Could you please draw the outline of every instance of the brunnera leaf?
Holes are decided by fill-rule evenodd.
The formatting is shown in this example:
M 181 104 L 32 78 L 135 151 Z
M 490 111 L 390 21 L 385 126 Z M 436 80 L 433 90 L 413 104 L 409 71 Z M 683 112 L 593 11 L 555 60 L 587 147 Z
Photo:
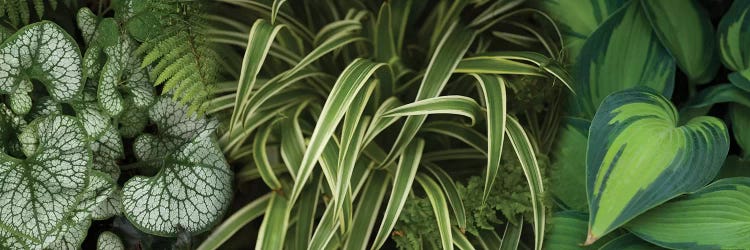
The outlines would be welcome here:
M 183 230 L 193 234 L 202 232 L 214 225 L 227 209 L 232 195 L 232 173 L 212 135 L 215 124 L 188 112 L 187 108 L 174 101 L 169 97 L 161 97 L 149 111 L 149 117 L 158 126 L 158 135 L 144 134 L 135 139 L 134 146 L 136 157 L 142 162 L 160 170 L 154 177 L 136 176 L 127 181 L 123 188 L 123 203 L 125 216 L 137 227 L 144 232 L 162 236 L 174 236 Z
M 50 116 L 32 123 L 33 129 L 28 130 L 36 143 L 33 151 L 26 155 L 26 159 L 18 159 L 5 154 L 0 154 L 0 190 L 0 229 L 7 230 L 13 235 L 35 242 L 41 242 L 48 235 L 58 229 L 65 218 L 74 210 L 84 191 L 88 181 L 91 153 L 82 127 L 76 118 L 65 116 Z
M 121 239 L 115 234 L 109 231 L 105 231 L 100 234 L 97 240 L 97 245 L 96 249 L 99 250 L 123 250 L 126 248 L 125 247 Z
M 649 88 L 640 87 L 614 93 L 604 99 L 591 124 L 588 140 L 587 163 L 587 192 L 590 214 L 587 244 L 593 243 L 598 238 L 616 229 L 640 214 L 681 194 L 697 190 L 714 178 L 729 150 L 729 141 L 727 128 L 721 120 L 706 116 L 696 117 L 683 124 L 678 124 L 679 118 L 676 109 L 668 99 Z
M 0 60 L 4 62 L 0 66 L 0 93 L 12 95 L 21 95 L 18 90 L 29 91 L 31 78 L 43 83 L 50 95 L 55 101 L 62 102 L 70 100 L 78 95 L 83 86 L 80 52 L 74 39 L 55 23 L 43 21 L 22 28 L 3 42 L 0 46 Z M 17 100 L 23 102 L 28 100 Z M 16 96 L 15 98 L 25 98 Z

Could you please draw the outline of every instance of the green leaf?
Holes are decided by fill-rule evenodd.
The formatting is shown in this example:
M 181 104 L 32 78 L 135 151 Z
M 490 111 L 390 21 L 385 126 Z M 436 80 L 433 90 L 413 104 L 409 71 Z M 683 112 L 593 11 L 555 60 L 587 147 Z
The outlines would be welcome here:
M 96 250 L 123 250 L 126 248 L 125 247 L 121 239 L 115 234 L 109 231 L 105 231 L 100 234 L 97 240 Z
M 364 189 L 361 193 L 355 212 L 351 228 L 351 232 L 360 232 L 358 233 L 350 234 L 344 246 L 344 249 L 361 250 L 365 250 L 372 234 L 372 231 L 378 216 L 377 216 L 384 199 L 388 185 L 388 179 L 385 171 L 374 170 L 370 175 Z
M 746 239 L 750 232 L 750 178 L 744 177 L 738 177 L 719 180 L 696 192 L 659 206 L 641 215 L 626 225 L 629 230 L 643 239 L 666 248 L 679 249 L 750 249 L 750 242 Z
M 426 71 L 415 100 L 418 101 L 430 98 L 437 97 L 445 86 L 453 72 L 475 37 L 475 33 L 461 25 L 457 23 L 453 23 L 447 30 L 437 46 Z M 393 146 L 381 165 L 389 165 L 404 151 L 406 147 L 412 140 L 426 119 L 427 115 L 419 115 L 417 116 L 409 116 L 406 120 Z
M 442 249 L 453 249 L 453 240 L 451 230 L 451 223 L 447 203 L 441 189 L 433 179 L 426 174 L 420 173 L 415 178 L 421 185 L 429 199 L 434 212 L 440 234 Z
M 518 221 L 518 225 L 514 225 L 513 223 L 508 222 L 505 229 L 500 248 L 502 250 L 513 250 L 518 248 L 523 227 L 523 220 L 524 219 L 520 218 L 515 220 Z
M 91 152 L 88 146 L 83 129 L 76 118 L 65 116 L 51 116 L 39 119 L 27 127 L 28 134 L 36 141 L 35 150 L 26 155 L 26 159 L 17 159 L 5 154 L 0 154 L 0 177 L 4 180 L 0 186 L 0 231 L 7 231 L 12 235 L 28 241 L 40 243 L 48 235 L 58 229 L 66 217 L 71 215 L 82 197 L 89 178 L 89 167 L 91 163 Z
M 501 78 L 497 76 L 483 75 L 478 75 L 474 75 L 482 89 L 483 97 L 486 103 L 487 109 L 487 137 L 488 143 L 487 147 L 488 159 L 483 197 L 482 201 L 485 203 L 499 171 L 505 133 L 506 121 L 506 112 L 507 107 L 506 102 L 505 81 Z
M 450 114 L 459 115 L 467 117 L 471 120 L 471 126 L 473 126 L 477 118 L 482 116 L 484 112 L 474 99 L 463 96 L 439 96 L 418 101 L 400 106 L 392 109 L 386 112 L 381 116 L 386 117 L 394 117 L 420 115 L 439 114 Z
M 321 155 L 333 134 L 334 130 L 343 117 L 347 109 L 353 102 L 355 97 L 368 81 L 370 77 L 382 64 L 374 63 L 368 60 L 362 59 L 356 59 L 341 73 L 329 95 L 320 114 L 319 121 L 316 125 L 305 153 L 290 197 L 290 201 L 293 205 L 311 174 L 316 161 Z
M 79 94 L 83 86 L 81 63 L 81 56 L 75 40 L 56 24 L 46 21 L 24 26 L 0 45 L 0 59 L 4 62 L 0 72 L 0 93 L 7 94 L 22 94 L 15 91 L 28 89 L 19 86 L 29 85 L 32 79 L 41 81 L 53 99 L 59 102 L 69 101 Z
M 587 144 L 590 122 L 586 120 L 573 118 L 568 118 L 561 127 L 555 147 L 552 152 L 553 164 L 553 169 L 551 175 L 551 193 L 566 206 L 573 210 L 584 211 L 588 210 L 586 191 L 586 147 L 582 146 Z
M 279 250 L 283 249 L 283 244 L 287 230 L 289 218 L 288 205 L 288 200 L 275 191 L 271 196 L 269 204 L 266 209 L 264 218 L 259 230 L 255 248 L 257 250 L 263 250 L 268 249 L 275 250 Z
M 175 102 L 169 97 L 161 97 L 149 111 L 149 116 L 158 128 L 158 136 L 144 134 L 136 138 L 133 146 L 137 157 L 142 163 L 159 169 L 158 173 L 153 177 L 136 176 L 125 182 L 123 190 L 123 202 L 125 215 L 136 227 L 145 232 L 163 236 L 175 236 L 182 229 L 192 234 L 196 234 L 207 230 L 219 220 L 228 207 L 232 194 L 232 172 L 212 136 L 215 125 L 193 114 L 189 115 L 186 107 Z
M 732 124 L 732 129 L 735 140 L 739 146 L 743 151 L 743 158 L 750 159 L 750 114 L 750 107 L 740 105 L 732 104 L 729 108 L 729 113 Z
M 576 89 L 578 105 L 586 118 L 592 117 L 604 98 L 614 92 L 637 86 L 648 86 L 669 97 L 673 90 L 675 72 L 674 61 L 667 51 L 660 44 L 658 38 L 654 33 L 640 7 L 639 1 L 631 1 L 610 16 L 586 41 L 581 50 L 578 61 L 574 67 L 574 76 L 580 84 Z
M 234 106 L 235 108 L 230 121 L 230 134 L 233 129 L 237 128 L 244 119 L 245 110 L 244 106 L 251 95 L 256 79 L 258 73 L 270 49 L 273 40 L 276 35 L 284 26 L 280 25 L 275 26 L 262 19 L 258 19 L 253 25 L 249 33 L 248 44 L 243 60 L 243 63 L 238 85 L 237 93 Z
M 273 190 L 277 190 L 281 189 L 281 184 L 274 173 L 270 162 L 268 158 L 267 147 L 266 143 L 276 122 L 271 122 L 260 129 L 260 130 L 255 136 L 253 144 L 253 159 L 257 168 L 258 168 L 261 177 L 267 186 Z
M 719 61 L 715 51 L 715 39 L 713 26 L 706 10 L 695 0 L 664 0 L 660 1 L 641 1 L 644 12 L 648 18 L 654 31 L 663 45 L 675 59 L 678 66 L 688 77 L 693 83 L 705 83 L 712 80 L 718 69 Z
M 729 141 L 727 128 L 722 121 L 713 117 L 695 117 L 683 125 L 678 124 L 678 115 L 674 107 L 667 99 L 651 89 L 641 87 L 614 93 L 606 98 L 597 112 L 591 124 L 588 142 L 587 161 L 587 191 L 591 216 L 589 222 L 590 229 L 586 244 L 590 244 L 600 237 L 608 233 L 649 209 L 683 193 L 694 191 L 707 183 L 717 174 L 729 149 Z
M 588 215 L 583 213 L 572 211 L 563 211 L 554 214 L 551 219 L 551 227 L 545 238 L 545 249 L 599 249 L 600 246 L 608 240 L 604 238 L 592 245 L 588 246 L 580 246 L 586 236 L 586 231 Z
M 264 195 L 247 204 L 238 210 L 236 212 L 226 219 L 218 226 L 213 231 L 201 244 L 198 248 L 200 250 L 217 249 L 233 235 L 248 223 L 261 216 L 268 206 L 271 195 Z
M 578 1 L 556 0 L 546 0 L 541 2 L 541 8 L 556 20 L 561 29 L 564 36 L 564 52 L 570 56 L 571 62 L 576 62 L 581 49 L 586 40 L 608 17 L 622 6 L 625 0 L 590 0 Z
M 424 140 L 418 139 L 410 143 L 402 155 L 395 172 L 394 182 L 385 212 L 384 216 L 371 249 L 378 249 L 382 247 L 400 215 L 412 186 L 424 147 Z
M 539 165 L 536 158 L 535 151 L 526 132 L 520 124 L 515 118 L 509 117 L 506 127 L 506 133 L 511 144 L 518 158 L 529 186 L 530 192 L 533 215 L 533 224 L 535 236 L 535 249 L 539 250 L 542 248 L 545 229 L 545 207 L 542 196 L 544 193 L 543 180 L 540 172 Z
M 455 181 L 452 178 L 447 172 L 438 166 L 432 163 L 424 162 L 423 163 L 427 168 L 427 169 L 437 180 L 446 195 L 452 209 L 454 215 L 456 219 L 456 223 L 459 229 L 463 232 L 466 228 L 466 214 L 462 198 L 460 194 L 457 189 Z
M 750 22 L 750 18 L 747 18 L 747 13 L 750 9 L 750 2 L 742 1 L 734 1 L 729 9 L 722 18 L 717 28 L 718 44 L 719 50 L 723 64 L 730 69 L 734 71 L 743 71 L 750 68 L 748 60 L 750 57 L 750 51 L 747 47 L 742 45 L 750 41 L 750 33 L 744 27 Z

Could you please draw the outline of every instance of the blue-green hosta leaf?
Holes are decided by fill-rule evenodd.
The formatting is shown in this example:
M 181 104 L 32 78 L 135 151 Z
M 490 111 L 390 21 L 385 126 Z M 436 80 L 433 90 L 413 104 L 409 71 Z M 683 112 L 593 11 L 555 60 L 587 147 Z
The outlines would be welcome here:
M 657 245 L 674 249 L 750 249 L 750 242 L 747 237 L 750 233 L 750 178 L 744 177 L 720 179 L 697 192 L 655 208 L 638 217 L 625 226 L 640 237 Z
M 675 69 L 674 61 L 667 51 L 662 47 L 656 35 L 652 30 L 645 15 L 640 8 L 639 1 L 632 1 L 621 8 L 610 16 L 586 41 L 582 48 L 578 61 L 574 67 L 574 76 L 579 84 L 575 90 L 578 95 L 578 105 L 586 118 L 592 117 L 602 101 L 609 94 L 636 86 L 648 86 L 668 97 L 672 94 Z
M 65 116 L 50 116 L 35 123 L 36 150 L 24 160 L 14 158 L 4 154 L 0 155 L 0 176 L 3 180 L 0 184 L 0 229 L 10 230 L 11 234 L 34 241 L 41 242 L 49 234 L 59 228 L 65 217 L 72 212 L 85 189 L 88 178 L 89 167 L 92 156 L 86 140 L 84 130 L 76 118 Z
M 99 250 L 123 250 L 126 248 L 125 247 L 121 239 L 115 234 L 109 231 L 105 231 L 100 234 L 97 240 L 97 244 L 96 249 Z
M 137 228 L 149 233 L 164 236 L 175 236 L 181 228 L 193 234 L 205 231 L 217 222 L 226 210 L 232 195 L 232 173 L 212 135 L 215 125 L 194 114 L 188 114 L 187 108 L 174 101 L 169 97 L 161 97 L 149 111 L 149 116 L 159 129 L 158 135 L 145 134 L 138 137 L 134 143 L 134 150 L 138 159 L 160 170 L 154 177 L 136 176 L 127 181 L 123 188 L 123 202 L 125 215 Z
M 666 48 L 675 59 L 677 64 L 690 80 L 696 83 L 705 83 L 711 80 L 718 70 L 719 61 L 715 51 L 715 40 L 713 26 L 707 12 L 700 5 L 696 0 L 660 0 L 658 1 L 641 1 L 642 7 L 662 45 Z
M 697 190 L 714 178 L 720 168 L 729 148 L 728 131 L 723 122 L 717 118 L 704 116 L 693 118 L 685 124 L 678 124 L 679 117 L 673 105 L 664 97 L 645 86 L 614 93 L 606 98 L 597 112 L 591 124 L 588 141 L 587 162 L 587 188 L 590 216 L 587 244 L 593 243 L 597 239 L 624 224 L 643 212 L 680 194 Z
M 750 9 L 750 2 L 746 1 L 734 1 L 728 11 L 722 18 L 717 28 L 719 50 L 723 64 L 730 69 L 734 71 L 742 71 L 750 68 L 750 48 L 744 45 L 750 41 L 750 32 L 748 32 L 748 25 L 750 25 L 750 18 L 746 18 Z
M 81 66 L 81 57 L 76 42 L 62 28 L 51 22 L 44 21 L 26 26 L 18 31 L 0 45 L 0 59 L 4 62 L 0 67 L 0 93 L 7 94 L 12 94 L 19 90 L 27 90 L 21 86 L 25 84 L 30 85 L 30 78 L 38 80 L 42 82 L 53 99 L 57 101 L 69 101 L 78 94 L 83 86 Z

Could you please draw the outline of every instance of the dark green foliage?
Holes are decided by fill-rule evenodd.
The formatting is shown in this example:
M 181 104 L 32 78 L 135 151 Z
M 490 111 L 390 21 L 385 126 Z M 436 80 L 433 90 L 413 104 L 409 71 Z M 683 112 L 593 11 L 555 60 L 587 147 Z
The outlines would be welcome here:
M 141 46 L 137 49 L 137 53 L 144 56 L 142 67 L 152 67 L 149 76 L 155 85 L 162 85 L 161 94 L 170 93 L 182 103 L 190 103 L 190 111 L 202 111 L 206 108 L 203 104 L 211 94 L 213 85 L 216 81 L 219 71 L 218 64 L 219 57 L 205 33 L 208 27 L 203 15 L 208 4 L 201 1 L 188 1 L 160 0 L 158 1 L 133 1 L 134 15 L 127 28 L 133 37 L 142 42 Z

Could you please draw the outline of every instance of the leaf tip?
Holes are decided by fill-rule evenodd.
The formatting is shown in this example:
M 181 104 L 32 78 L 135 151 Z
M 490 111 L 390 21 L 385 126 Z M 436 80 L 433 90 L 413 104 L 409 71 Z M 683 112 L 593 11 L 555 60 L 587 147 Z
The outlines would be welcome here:
M 589 230 L 586 241 L 581 245 L 584 246 L 588 246 L 592 244 L 598 240 L 600 238 L 598 237 L 593 235 L 590 230 Z

